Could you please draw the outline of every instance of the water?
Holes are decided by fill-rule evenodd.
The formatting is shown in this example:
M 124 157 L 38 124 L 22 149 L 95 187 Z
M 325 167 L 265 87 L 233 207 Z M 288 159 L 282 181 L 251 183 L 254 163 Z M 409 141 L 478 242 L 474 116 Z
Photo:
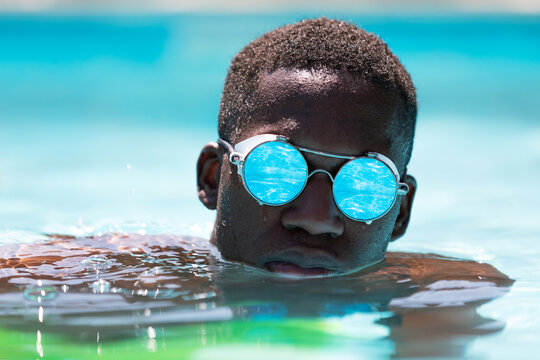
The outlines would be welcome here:
M 419 92 L 420 112 L 413 158 L 409 171 L 420 183 L 407 236 L 389 246 L 392 251 L 433 253 L 477 261 L 482 264 L 432 258 L 421 260 L 435 265 L 427 278 L 413 273 L 420 260 L 397 254 L 376 271 L 350 278 L 297 281 L 273 278 L 250 268 L 224 262 L 206 241 L 214 215 L 197 202 L 194 180 L 195 159 L 201 146 L 216 139 L 215 121 L 220 93 L 230 57 L 251 39 L 276 26 L 299 19 L 301 15 L 249 16 L 185 15 L 142 17 L 0 17 L 0 199 L 0 359 L 40 358 L 59 359 L 166 357 L 193 358 L 287 358 L 382 358 L 406 356 L 432 356 L 505 359 L 534 357 L 540 335 L 538 221 L 537 179 L 540 175 L 540 128 L 537 95 L 540 91 L 540 22 L 536 16 L 449 16 L 421 17 L 343 16 L 382 36 L 410 70 Z M 488 272 L 487 262 L 516 282 L 494 272 L 476 279 L 466 273 Z
M 117 352 L 136 357 L 139 352 L 169 352 L 190 358 L 200 358 L 238 347 L 241 359 L 262 346 L 280 354 L 294 354 L 303 358 L 336 352 L 349 358 L 356 351 L 370 351 L 383 356 L 415 354 L 412 344 L 420 345 L 425 354 L 446 356 L 460 354 L 475 338 L 503 331 L 504 322 L 476 313 L 479 305 L 506 294 L 513 282 L 488 265 L 453 260 L 440 257 L 393 253 L 381 264 L 368 271 L 350 276 L 302 280 L 275 276 L 242 265 L 224 262 L 205 239 L 157 235 L 128 235 L 108 234 L 100 237 L 80 238 L 53 237 L 32 246 L 32 254 L 25 255 L 28 244 L 12 244 L 1 249 L 2 267 L 10 269 L 0 276 L 0 319 L 4 333 L 21 332 L 18 340 L 3 343 L 4 356 L 13 357 L 34 355 L 34 350 L 24 350 L 20 346 L 38 341 L 40 350 L 50 358 L 89 358 L 97 353 L 106 358 L 117 356 Z M 237 351 L 229 353 L 225 358 L 237 358 Z M 426 338 L 426 327 L 430 329 L 428 348 Z M 131 349 L 118 351 L 123 345 Z M 373 348 L 383 343 L 384 349 Z M 21 285 L 27 289 L 21 295 Z

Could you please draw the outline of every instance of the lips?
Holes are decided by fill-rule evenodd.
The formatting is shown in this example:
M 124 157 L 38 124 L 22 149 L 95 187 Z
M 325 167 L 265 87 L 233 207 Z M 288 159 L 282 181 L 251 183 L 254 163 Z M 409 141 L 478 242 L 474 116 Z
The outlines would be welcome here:
M 265 266 L 269 271 L 285 275 L 300 276 L 328 276 L 333 275 L 337 273 L 337 271 L 326 269 L 328 268 L 321 267 L 305 268 L 300 266 L 293 263 L 280 261 L 273 261 L 265 263 Z
M 310 277 L 331 276 L 339 273 L 342 268 L 336 258 L 327 252 L 321 249 L 302 247 L 295 247 L 266 257 L 262 263 L 264 268 L 271 272 L 284 275 L 304 277 Z

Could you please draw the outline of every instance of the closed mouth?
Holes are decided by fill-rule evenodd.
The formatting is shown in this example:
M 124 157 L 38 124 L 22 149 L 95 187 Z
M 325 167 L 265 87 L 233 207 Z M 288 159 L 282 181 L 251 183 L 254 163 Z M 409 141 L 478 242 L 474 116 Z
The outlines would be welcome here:
M 338 271 L 329 269 L 324 267 L 303 267 L 294 263 L 285 261 L 269 261 L 264 264 L 264 267 L 271 272 L 275 273 L 289 276 L 304 277 L 322 277 L 336 275 Z
M 317 248 L 311 248 L 303 246 L 289 248 L 283 251 L 266 256 L 261 263 L 262 267 L 273 273 L 289 276 L 298 277 L 322 277 L 336 275 L 342 273 L 342 266 L 337 260 L 335 256 L 325 249 Z

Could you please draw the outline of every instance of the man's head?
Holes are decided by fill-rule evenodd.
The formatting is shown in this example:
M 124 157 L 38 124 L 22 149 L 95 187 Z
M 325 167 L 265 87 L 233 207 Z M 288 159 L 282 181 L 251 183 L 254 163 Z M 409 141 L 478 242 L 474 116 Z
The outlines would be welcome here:
M 389 158 L 395 163 L 400 174 L 404 174 L 411 154 L 417 108 L 415 90 L 409 75 L 397 58 L 380 39 L 348 23 L 323 18 L 304 21 L 277 29 L 262 36 L 248 45 L 233 59 L 224 87 L 219 116 L 219 136 L 233 145 L 255 135 L 266 134 L 284 135 L 295 145 L 335 154 L 359 156 L 368 152 L 377 152 Z M 404 234 L 408 222 L 416 185 L 414 178 L 407 176 L 400 180 L 408 183 L 410 190 L 407 196 L 400 196 L 390 211 L 370 225 L 347 218 L 338 209 L 333 199 L 331 178 L 322 172 L 310 177 L 302 193 L 293 201 L 282 206 L 261 205 L 246 191 L 234 165 L 230 163 L 226 149 L 212 142 L 204 148 L 198 161 L 198 187 L 200 200 L 210 209 L 217 209 L 216 222 L 212 238 L 225 258 L 280 272 L 311 274 L 306 268 L 324 268 L 340 273 L 355 270 L 382 260 L 389 242 Z M 309 170 L 321 169 L 334 176 L 346 160 L 305 154 Z

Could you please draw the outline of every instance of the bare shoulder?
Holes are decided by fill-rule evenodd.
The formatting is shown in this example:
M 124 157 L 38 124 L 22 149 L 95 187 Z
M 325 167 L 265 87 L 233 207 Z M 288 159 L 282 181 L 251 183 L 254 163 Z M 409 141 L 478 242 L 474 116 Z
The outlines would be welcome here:
M 207 239 L 170 235 L 127 234 L 110 233 L 98 236 L 78 237 L 62 235 L 46 235 L 43 239 L 30 243 L 11 243 L 0 246 L 0 293 L 15 291 L 19 286 L 35 284 L 37 280 L 52 286 L 61 286 L 68 282 L 71 289 L 85 288 L 89 280 L 88 274 L 98 270 L 102 279 L 118 280 L 118 274 L 122 274 L 121 283 L 123 288 L 131 289 L 147 282 L 155 285 L 157 280 L 144 274 L 153 271 L 167 271 L 180 273 L 186 269 L 186 264 L 196 263 L 201 266 L 210 264 L 215 257 L 215 251 Z M 201 279 L 193 275 L 194 282 Z
M 135 255 L 139 254 L 158 255 L 166 251 L 173 252 L 183 251 L 187 254 L 196 250 L 203 251 L 207 248 L 210 253 L 212 247 L 207 239 L 193 237 L 169 235 L 123 234 L 112 233 L 99 236 L 76 237 L 68 235 L 54 234 L 46 234 L 42 240 L 30 243 L 11 243 L 0 246 L 0 268 L 9 267 L 13 268 L 53 264 L 58 261 L 66 261 L 70 259 L 77 261 L 93 255 L 104 255 L 112 257 L 118 257 L 124 254 Z
M 384 264 L 384 271 L 391 273 L 398 273 L 403 275 L 407 275 L 411 278 L 420 282 L 437 280 L 438 278 L 453 279 L 484 280 L 489 280 L 495 282 L 500 285 L 511 285 L 514 281 L 490 264 L 438 255 L 430 253 L 426 254 L 398 252 L 387 252 Z

